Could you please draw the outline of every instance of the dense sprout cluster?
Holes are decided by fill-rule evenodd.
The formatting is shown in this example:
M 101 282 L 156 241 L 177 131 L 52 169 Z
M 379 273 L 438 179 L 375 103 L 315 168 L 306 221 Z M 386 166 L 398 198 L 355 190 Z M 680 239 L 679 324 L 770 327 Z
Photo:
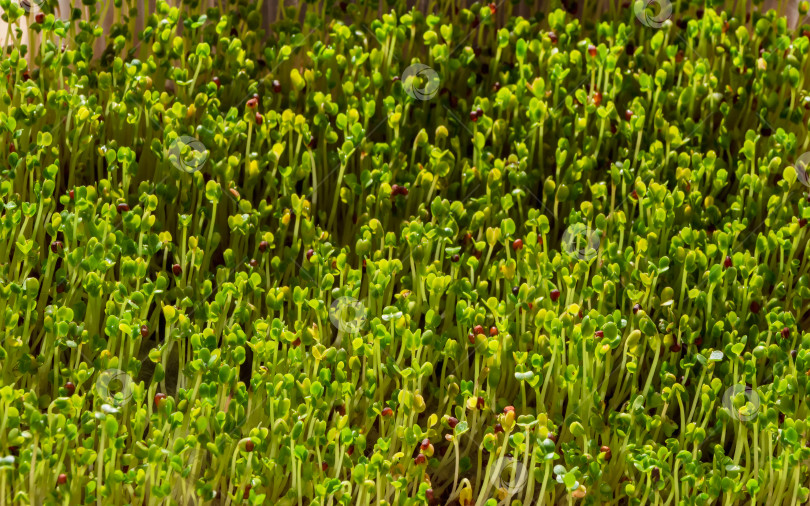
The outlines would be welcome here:
M 495 504 L 679 505 L 796 504 L 809 500 L 807 384 L 810 373 L 808 218 L 808 35 L 802 22 L 793 30 L 777 12 L 744 11 L 745 2 L 676 2 L 659 22 L 641 3 L 550 7 L 530 17 L 516 16 L 513 5 L 436 2 L 423 12 L 404 2 L 319 2 L 283 6 L 269 31 L 253 1 L 157 3 L 140 24 L 132 1 L 76 6 L 66 13 L 43 3 L 0 1 L 3 21 L 10 22 L 0 73 L 0 504 L 186 505 Z M 33 42 L 22 45 L 23 25 Z

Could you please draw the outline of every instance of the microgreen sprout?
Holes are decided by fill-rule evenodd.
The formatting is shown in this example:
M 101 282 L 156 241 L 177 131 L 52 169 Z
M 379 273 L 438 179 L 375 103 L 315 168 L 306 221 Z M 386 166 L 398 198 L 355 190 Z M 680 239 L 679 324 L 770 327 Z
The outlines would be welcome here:
M 0 77 L 0 504 L 280 505 L 684 505 L 803 504 L 810 500 L 807 385 L 810 380 L 810 322 L 808 74 L 810 47 L 807 2 L 771 10 L 739 2 L 559 2 L 527 14 L 517 2 L 387 2 L 279 2 L 272 19 L 261 2 L 158 2 L 142 6 L 0 0 L 4 30 Z

